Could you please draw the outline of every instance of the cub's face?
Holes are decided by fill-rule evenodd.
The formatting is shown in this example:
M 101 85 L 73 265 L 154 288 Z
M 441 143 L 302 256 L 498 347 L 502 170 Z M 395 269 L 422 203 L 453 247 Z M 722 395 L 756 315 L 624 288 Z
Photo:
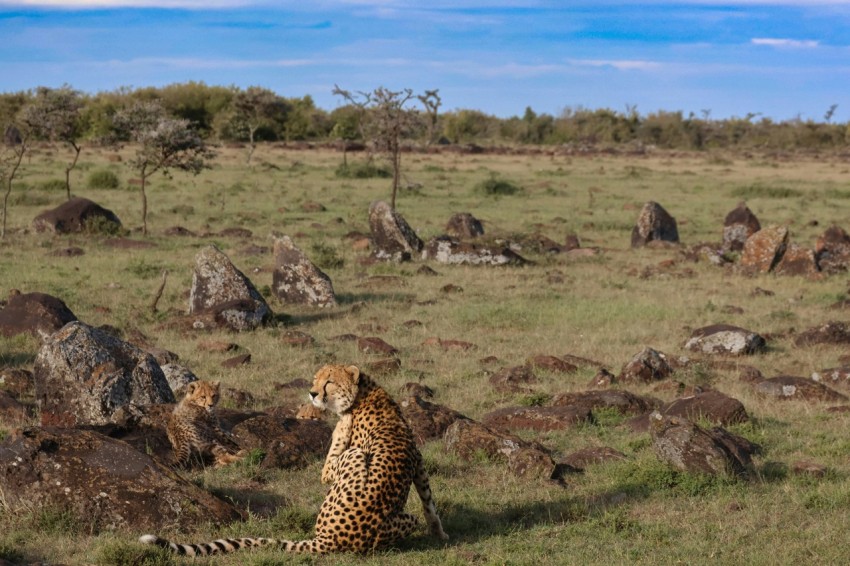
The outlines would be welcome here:
M 218 403 L 219 397 L 219 388 L 220 384 L 218 381 L 214 382 L 204 381 L 202 380 L 189 383 L 187 386 L 185 399 L 189 402 L 209 410 Z
M 326 365 L 315 374 L 312 388 L 310 390 L 310 396 L 312 404 L 322 410 L 326 409 L 338 414 L 342 414 L 350 408 L 357 394 L 360 371 L 356 366 Z

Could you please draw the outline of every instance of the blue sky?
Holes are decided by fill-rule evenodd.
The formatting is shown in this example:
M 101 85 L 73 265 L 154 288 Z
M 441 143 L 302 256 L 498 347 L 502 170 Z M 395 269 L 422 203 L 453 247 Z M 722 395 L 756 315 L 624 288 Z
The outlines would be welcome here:
M 0 89 L 5 92 L 66 83 L 87 92 L 200 80 L 210 85 L 265 86 L 284 96 L 312 95 L 318 106 L 330 110 L 341 103 L 331 92 L 335 83 L 348 90 L 369 90 L 378 87 L 440 90 L 444 110 L 470 108 L 501 116 L 521 115 L 527 105 L 539 113 L 559 114 L 566 108 L 609 108 L 621 112 L 634 105 L 642 115 L 659 110 L 679 110 L 719 118 L 757 113 L 778 120 L 800 118 L 821 120 L 831 104 L 839 105 L 832 121 L 850 122 L 850 0 L 812 1 L 580 0 L 571 2 L 551 0 L 211 0 L 0 0 Z

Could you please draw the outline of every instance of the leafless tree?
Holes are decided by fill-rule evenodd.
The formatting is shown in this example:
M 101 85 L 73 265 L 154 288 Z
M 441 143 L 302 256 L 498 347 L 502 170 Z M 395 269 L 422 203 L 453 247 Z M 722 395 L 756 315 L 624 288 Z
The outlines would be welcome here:
M 3 211 L 2 228 L 0 232 L 0 239 L 4 239 L 6 234 L 8 201 L 12 189 L 13 181 L 19 169 L 28 147 L 28 131 L 22 131 L 14 125 L 8 125 L 5 130 L 2 148 L 0 152 L 0 179 L 5 187 L 3 202 Z
M 58 89 L 53 89 L 39 86 L 32 101 L 25 109 L 23 113 L 23 120 L 28 126 L 34 135 L 43 137 L 51 141 L 65 143 L 73 150 L 73 156 L 70 162 L 65 166 L 65 182 L 67 199 L 71 198 L 70 174 L 77 164 L 82 147 L 79 141 L 82 135 L 81 111 L 84 105 L 83 94 L 66 85 Z
M 147 206 L 146 183 L 149 177 L 160 170 L 168 176 L 170 170 L 176 169 L 197 174 L 207 167 L 214 154 L 187 120 L 169 118 L 158 101 L 136 102 L 132 107 L 117 112 L 113 119 L 115 130 L 120 137 L 138 143 L 135 156 L 126 163 L 139 174 L 141 185 L 143 234 L 147 235 Z
M 434 143 L 438 121 L 438 111 L 442 103 L 441 98 L 438 93 L 439 89 L 425 90 L 424 94 L 416 96 L 425 109 L 427 116 L 427 144 Z

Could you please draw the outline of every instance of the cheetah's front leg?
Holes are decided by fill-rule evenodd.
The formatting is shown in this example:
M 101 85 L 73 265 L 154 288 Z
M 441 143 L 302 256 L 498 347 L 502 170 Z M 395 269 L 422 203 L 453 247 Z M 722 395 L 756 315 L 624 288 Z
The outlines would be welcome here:
M 323 466 L 321 478 L 322 483 L 328 483 L 332 484 L 337 478 L 337 465 L 339 457 L 348 449 L 351 439 L 353 416 L 349 413 L 341 416 L 333 432 L 330 447 L 325 461 Z

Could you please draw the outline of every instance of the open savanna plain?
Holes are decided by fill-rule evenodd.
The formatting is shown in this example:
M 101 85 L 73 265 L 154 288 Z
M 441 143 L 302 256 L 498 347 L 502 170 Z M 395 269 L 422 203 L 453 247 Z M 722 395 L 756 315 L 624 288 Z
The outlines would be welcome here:
M 741 379 L 736 363 L 755 366 L 766 376 L 806 375 L 838 364 L 846 346 L 795 346 L 795 333 L 847 315 L 829 307 L 849 295 L 846 274 L 815 278 L 739 275 L 733 269 L 687 260 L 681 251 L 703 241 L 720 244 L 724 216 L 744 199 L 763 225 L 788 225 L 792 241 L 809 247 L 832 222 L 850 230 L 850 157 L 837 155 L 699 153 L 589 154 L 404 153 L 397 209 L 423 240 L 442 234 L 452 213 L 467 212 L 482 220 L 486 234 L 522 242 L 539 233 L 562 244 L 569 233 L 600 253 L 586 257 L 539 253 L 529 246 L 518 252 L 533 263 L 520 267 L 449 266 L 428 261 L 436 276 L 419 272 L 423 259 L 398 264 L 368 262 L 369 250 L 355 250 L 346 234 L 368 231 L 368 204 L 391 197 L 389 178 L 343 179 L 335 173 L 344 156 L 337 151 L 269 145 L 259 147 L 249 167 L 244 148 L 220 148 L 211 169 L 197 176 L 154 177 L 149 187 L 148 237 L 141 235 L 141 200 L 132 172 L 114 157 L 134 151 L 86 148 L 72 176 L 72 191 L 116 212 L 125 226 L 123 237 L 154 244 L 144 249 L 117 248 L 108 242 L 115 235 L 52 236 L 31 231 L 32 218 L 66 199 L 62 182 L 65 156 L 61 148 L 39 147 L 28 157 L 9 199 L 8 232 L 0 247 L 0 289 L 43 292 L 60 297 L 83 322 L 142 333 L 157 346 L 173 351 L 197 376 L 253 393 L 256 410 L 275 405 L 275 385 L 311 376 L 325 362 L 364 364 L 376 359 L 349 342 L 333 340 L 338 335 L 379 336 L 398 349 L 402 369 L 376 378 L 397 399 L 405 382 L 420 382 L 434 390 L 434 401 L 474 419 L 502 406 L 543 403 L 555 393 L 586 390 L 597 369 L 589 366 L 567 376 L 537 369 L 532 393 L 498 394 L 488 382 L 488 371 L 522 364 L 533 354 L 573 355 L 596 360 L 615 373 L 646 345 L 674 357 L 699 358 L 682 347 L 694 328 L 717 323 L 735 324 L 768 337 L 767 352 L 716 368 L 706 361 L 677 371 L 671 380 L 721 391 L 742 401 L 751 420 L 728 429 L 762 446 L 751 480 L 734 480 L 673 472 L 655 456 L 648 433 L 633 433 L 619 413 L 599 411 L 594 422 L 564 431 L 516 434 L 544 445 L 558 458 L 581 448 L 607 446 L 626 454 L 625 460 L 590 466 L 557 482 L 515 477 L 503 464 L 483 457 L 467 461 L 448 453 L 440 440 L 422 447 L 449 542 L 437 541 L 422 530 L 396 547 L 369 555 L 285 556 L 271 548 L 193 561 L 198 564 L 846 564 L 850 519 L 850 413 L 828 412 L 828 403 L 768 400 Z M 244 523 L 192 526 L 161 534 L 183 541 L 250 535 L 295 539 L 308 538 L 326 489 L 320 482 L 321 461 L 299 470 L 264 470 L 252 459 L 231 466 L 187 473 L 196 484 L 237 501 L 247 511 Z M 136 542 L 139 532 L 92 532 L 88 519 L 56 511 L 0 507 L 0 557 L 16 563 L 83 564 L 174 564 L 182 561 Z M 277 317 L 272 325 L 250 333 L 188 332 L 172 322 L 186 313 L 195 254 L 213 242 L 264 292 Z M 321 310 L 282 304 L 271 295 L 272 252 L 246 254 L 250 247 L 270 247 L 272 233 L 285 234 L 332 278 L 339 305 Z M 630 234 L 642 205 L 653 199 L 677 219 L 682 248 L 630 249 Z M 0 338 L 0 366 L 31 368 L 40 345 L 33 337 Z M 236 342 L 252 362 L 226 370 L 220 362 L 234 354 L 202 352 L 197 343 L 212 339 Z M 613 386 L 669 401 L 676 389 L 634 383 Z M 479 187 L 494 176 L 522 188 L 516 195 L 489 195 Z M 110 169 L 121 179 L 117 189 L 88 188 L 91 174 Z M 474 343 L 474 351 L 447 351 L 424 343 L 431 337 Z M 306 349 L 287 346 L 281 338 L 289 329 L 308 333 L 316 341 Z M 823 478 L 792 473 L 791 464 L 811 460 L 828 468 Z M 73 246 L 86 250 L 79 257 L 55 257 L 50 252 Z M 169 279 L 155 311 L 150 308 L 165 269 Z M 233 226 L 251 230 L 251 238 L 219 235 Z M 179 224 L 197 236 L 165 236 L 166 230 Z M 408 502 L 409 511 L 422 516 L 415 493 Z M 364 162 L 365 154 L 348 154 L 349 163 Z

